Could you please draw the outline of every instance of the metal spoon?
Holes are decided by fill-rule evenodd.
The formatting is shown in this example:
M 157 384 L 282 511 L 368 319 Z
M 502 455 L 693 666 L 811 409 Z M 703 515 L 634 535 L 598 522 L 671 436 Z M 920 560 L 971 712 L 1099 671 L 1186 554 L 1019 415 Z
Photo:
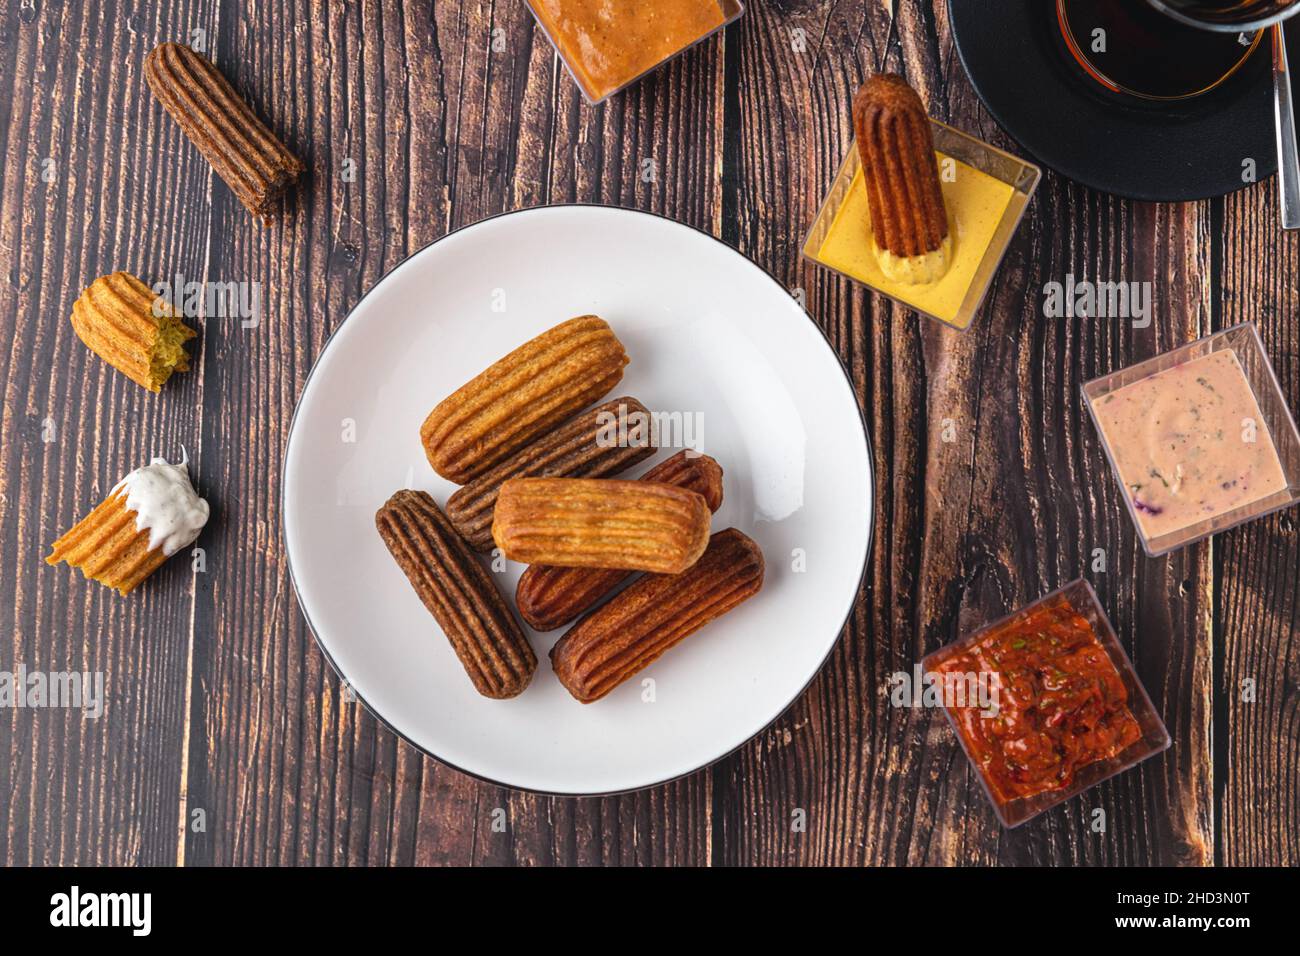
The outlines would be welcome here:
M 1278 192 L 1282 228 L 1289 230 L 1300 229 L 1300 152 L 1297 148 L 1296 124 L 1292 101 L 1292 92 L 1287 59 L 1286 42 L 1283 24 L 1279 22 L 1272 27 L 1275 124 L 1278 156 Z

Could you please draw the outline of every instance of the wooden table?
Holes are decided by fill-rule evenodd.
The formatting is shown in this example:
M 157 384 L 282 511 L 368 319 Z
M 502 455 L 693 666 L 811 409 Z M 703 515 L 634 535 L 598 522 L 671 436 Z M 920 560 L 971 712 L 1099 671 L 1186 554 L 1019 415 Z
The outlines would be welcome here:
M 1300 555 L 1294 511 L 1259 521 L 1164 559 L 1145 558 L 1077 395 L 1083 381 L 1246 318 L 1258 321 L 1291 407 L 1300 408 L 1298 241 L 1279 232 L 1271 181 L 1218 200 L 1168 207 L 1120 201 L 1047 174 L 974 329 L 960 336 L 800 261 L 799 242 L 851 138 L 848 103 L 862 77 L 881 67 L 905 73 L 937 117 L 1015 151 L 978 102 L 955 55 L 943 2 L 756 0 L 740 24 L 598 109 L 585 106 L 520 0 L 239 4 L 200 0 L 144 4 L 18 0 L 2 14 L 0 376 L 2 388 L 0 669 L 104 671 L 108 709 L 97 721 L 70 710 L 0 709 L 0 861 L 7 863 L 276 864 L 1300 864 Z M 662 212 L 719 236 L 799 291 L 849 368 L 870 428 L 878 477 L 875 549 L 859 604 L 827 666 L 789 713 L 730 758 L 669 786 L 609 799 L 558 799 L 504 791 L 447 769 L 400 741 L 346 695 L 306 629 L 289 582 L 280 531 L 279 471 L 292 411 L 313 360 L 362 294 L 402 259 L 448 231 L 507 209 L 580 200 Z M 1088 573 L 1175 741 L 1169 752 L 1012 832 L 1001 830 L 941 714 L 889 706 L 885 681 L 957 634 Z M 51 542 L 132 467 L 185 446 L 214 508 L 202 573 L 179 557 L 126 600 L 40 560 Z M 147 92 L 140 66 L 155 42 L 197 40 L 310 166 L 281 226 L 260 230 Z M 67 321 L 73 299 L 95 277 L 122 268 L 146 278 L 261 283 L 261 324 L 206 320 L 193 369 L 151 396 L 86 351 Z M 1144 331 L 1123 322 L 1042 317 L 1043 285 L 1066 275 L 1155 282 L 1156 320 Z

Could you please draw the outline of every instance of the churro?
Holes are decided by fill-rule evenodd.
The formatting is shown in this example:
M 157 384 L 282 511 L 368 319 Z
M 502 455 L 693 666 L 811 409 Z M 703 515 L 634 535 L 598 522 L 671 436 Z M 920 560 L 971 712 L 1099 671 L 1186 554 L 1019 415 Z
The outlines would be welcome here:
M 470 481 L 609 392 L 622 378 L 628 355 L 608 324 L 597 316 L 583 316 L 563 322 L 515 349 L 438 404 L 422 424 L 421 438 L 430 464 L 440 476 L 462 485 Z
M 665 652 L 718 617 L 758 593 L 764 578 L 764 559 L 756 543 L 734 528 L 715 533 L 701 559 L 686 572 L 674 575 L 646 575 L 569 630 L 552 649 L 550 656 L 556 674 L 570 694 L 581 703 L 593 703 L 659 658 Z
M 437 620 L 478 692 L 487 698 L 504 699 L 520 695 L 531 681 L 537 665 L 536 656 L 487 570 L 480 564 L 432 498 L 425 492 L 405 490 L 395 493 L 376 514 L 376 526 L 389 551 L 430 613 Z
M 567 567 L 588 567 L 678 573 L 693 565 L 706 548 L 711 514 L 702 494 L 669 484 L 616 480 L 526 478 L 507 481 L 500 490 L 493 526 L 494 541 L 509 560 Z

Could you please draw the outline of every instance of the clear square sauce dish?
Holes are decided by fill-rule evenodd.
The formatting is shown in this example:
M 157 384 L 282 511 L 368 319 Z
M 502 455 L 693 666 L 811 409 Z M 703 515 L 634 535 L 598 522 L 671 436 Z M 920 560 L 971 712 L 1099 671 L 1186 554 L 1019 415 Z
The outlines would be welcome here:
M 929 690 L 933 689 L 1001 824 L 1013 828 L 1170 747 L 1170 737 L 1111 626 L 1090 583 L 1079 579 L 927 656 L 921 664 Z
M 736 0 L 526 0 L 533 15 L 589 103 L 597 105 L 741 17 L 745 7 Z
M 1146 554 L 1155 557 L 1300 502 L 1300 436 L 1255 324 L 1248 321 L 1084 384 L 1082 394 Z
M 933 319 L 964 332 L 977 315 L 1020 222 L 1041 179 L 1040 168 L 946 124 L 929 119 L 940 185 L 952 236 L 951 263 L 940 279 L 922 284 L 892 280 L 881 266 L 870 220 L 868 195 L 858 142 L 855 138 L 824 200 L 802 247 L 804 258 Z

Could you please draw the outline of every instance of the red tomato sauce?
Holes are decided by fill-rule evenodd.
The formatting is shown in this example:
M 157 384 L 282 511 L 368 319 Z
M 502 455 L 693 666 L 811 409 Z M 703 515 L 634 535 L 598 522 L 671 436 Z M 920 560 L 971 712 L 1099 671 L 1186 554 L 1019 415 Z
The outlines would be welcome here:
M 995 716 L 987 716 L 976 706 L 948 708 L 973 760 L 979 768 L 994 799 L 1000 804 L 1046 792 L 1070 789 L 1080 769 L 1122 753 L 1143 736 L 1129 705 L 1127 690 L 1117 669 L 1086 618 L 1064 600 L 1016 617 L 972 645 L 935 664 L 932 670 L 944 674 L 986 673 L 998 675 L 998 696 Z

